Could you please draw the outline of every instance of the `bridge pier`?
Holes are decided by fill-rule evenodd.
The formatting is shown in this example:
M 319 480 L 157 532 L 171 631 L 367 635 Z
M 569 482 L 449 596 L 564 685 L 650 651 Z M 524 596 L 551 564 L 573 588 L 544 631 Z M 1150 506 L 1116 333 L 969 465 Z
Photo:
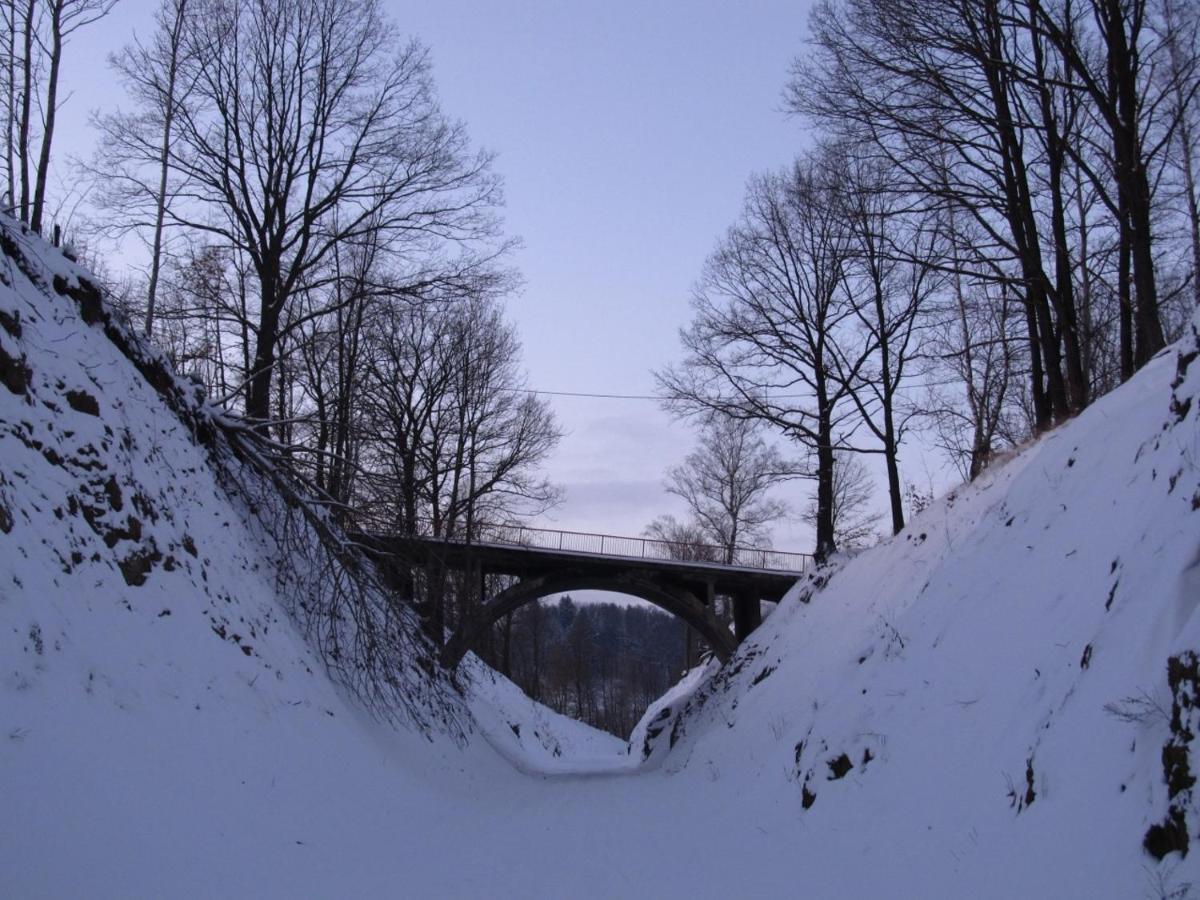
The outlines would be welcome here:
M 762 620 L 761 607 L 761 602 L 757 595 L 752 593 L 742 592 L 733 596 L 732 601 L 735 636 L 739 643 L 761 624 Z

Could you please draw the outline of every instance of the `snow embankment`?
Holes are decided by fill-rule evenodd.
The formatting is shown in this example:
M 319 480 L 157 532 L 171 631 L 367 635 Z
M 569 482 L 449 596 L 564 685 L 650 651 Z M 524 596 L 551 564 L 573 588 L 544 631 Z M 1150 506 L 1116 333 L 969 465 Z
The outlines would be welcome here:
M 126 896 L 329 892 L 337 878 L 317 890 L 302 864 L 291 877 L 279 874 L 316 843 L 352 861 L 364 828 L 381 834 L 417 813 L 426 819 L 443 800 L 429 797 L 429 773 L 460 773 L 468 758 L 479 771 L 511 771 L 489 745 L 527 770 L 555 770 L 572 751 L 624 760 L 624 744 L 541 708 L 472 659 L 463 697 L 417 657 L 394 673 L 404 690 L 398 706 L 366 715 L 360 696 L 333 682 L 313 645 L 331 634 L 304 612 L 325 589 L 320 539 L 231 444 L 221 416 L 162 357 L 112 317 L 86 272 L 43 241 L 0 217 L 0 696 L 0 896 Z M 414 618 L 400 614 L 388 622 L 411 647 L 421 650 Z M 273 876 L 250 887 L 245 877 L 261 865 Z
M 473 654 L 468 654 L 458 671 L 477 730 L 495 750 L 521 772 L 532 775 L 569 775 L 625 771 L 632 768 L 627 752 L 627 742 L 568 717 L 532 700 L 514 683 L 484 664 Z
M 1070 422 L 930 508 L 894 540 L 847 562 L 814 591 L 809 584 L 793 591 L 725 669 L 695 696 L 676 729 L 675 767 L 696 755 L 732 761 L 749 745 L 776 748 L 774 789 L 794 791 L 802 803 L 807 839 L 827 850 L 850 838 L 904 875 L 906 895 L 945 896 L 964 887 L 1010 896 L 1137 896 L 1151 882 L 1172 890 L 1200 877 L 1197 803 L 1190 786 L 1199 761 L 1195 745 L 1196 652 L 1200 650 L 1200 363 L 1188 342 L 1161 355 L 1133 380 Z M 864 872 L 847 882 L 889 894 L 885 880 Z M 1179 360 L 1173 401 L 1168 387 Z
M 472 660 L 463 675 L 465 697 L 456 700 L 437 676 L 408 678 L 409 728 L 370 718 L 328 678 L 295 612 L 319 585 L 294 540 L 282 543 L 259 509 L 271 492 L 226 454 L 199 402 L 142 347 L 132 362 L 79 272 L 46 246 L 7 227 L 0 228 L 0 823 L 0 895 L 18 897 L 265 896 L 538 896 L 1089 897 L 1181 896 L 1200 881 L 1195 747 L 1200 616 L 1200 334 L 1072 421 L 927 511 L 896 539 L 799 585 L 724 669 L 697 672 L 647 713 L 631 751 L 544 711 Z M 648 744 L 651 764 L 632 770 Z

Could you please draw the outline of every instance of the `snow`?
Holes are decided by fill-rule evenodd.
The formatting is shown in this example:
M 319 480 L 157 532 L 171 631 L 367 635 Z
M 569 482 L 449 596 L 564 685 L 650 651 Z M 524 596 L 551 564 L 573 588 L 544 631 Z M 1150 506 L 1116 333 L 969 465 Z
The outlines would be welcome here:
M 54 251 L 0 223 L 32 262 L 27 273 L 0 257 L 0 313 L 20 316 L 19 337 L 0 327 L 0 359 L 24 357 L 32 376 L 24 394 L 0 385 L 0 505 L 13 519 L 0 541 L 0 895 L 16 897 L 280 896 L 489 896 L 1142 897 L 1200 885 L 1200 853 L 1148 856 L 1142 837 L 1168 810 L 1161 751 L 1171 736 L 1167 657 L 1200 645 L 1200 362 L 1177 375 L 1177 349 L 1162 355 L 1119 391 L 924 512 L 899 538 L 805 578 L 725 667 L 701 666 L 648 711 L 629 746 L 544 710 L 470 656 L 459 675 L 461 698 L 438 682 L 413 686 L 429 716 L 383 721 L 330 680 L 294 617 L 297 589 L 278 544 L 213 466 L 215 452 L 192 438 L 196 422 L 170 408 L 98 326 L 85 324 L 74 301 L 52 289 L 53 275 L 80 275 Z M 120 564 L 149 551 L 160 553 L 140 584 L 128 583 Z M 72 407 L 68 390 L 93 396 L 99 416 Z M 667 717 L 643 762 L 647 733 L 665 709 Z M 1188 793 L 1186 819 L 1194 839 L 1200 819 Z
M 663 762 L 673 745 L 672 735 L 683 711 L 699 691 L 719 669 L 719 664 L 714 658 L 685 672 L 679 682 L 649 706 L 631 733 L 628 744 L 630 756 L 639 760 L 640 767 L 648 769 Z
M 627 742 L 562 715 L 528 698 L 519 687 L 481 662 L 474 654 L 469 654 L 459 668 L 459 675 L 466 683 L 472 717 L 480 733 L 492 747 L 515 768 L 529 775 L 572 775 L 622 771 L 631 768 Z

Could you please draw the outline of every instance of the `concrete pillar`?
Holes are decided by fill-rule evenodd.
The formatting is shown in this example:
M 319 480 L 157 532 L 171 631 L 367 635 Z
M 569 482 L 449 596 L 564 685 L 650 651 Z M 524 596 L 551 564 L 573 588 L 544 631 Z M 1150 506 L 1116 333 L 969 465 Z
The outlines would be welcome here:
M 760 600 L 755 594 L 744 592 L 733 596 L 733 603 L 734 631 L 739 642 L 745 639 L 762 621 Z
M 487 573 L 481 560 L 475 563 L 475 580 L 478 590 L 478 601 L 480 607 L 486 605 L 488 601 L 486 586 Z

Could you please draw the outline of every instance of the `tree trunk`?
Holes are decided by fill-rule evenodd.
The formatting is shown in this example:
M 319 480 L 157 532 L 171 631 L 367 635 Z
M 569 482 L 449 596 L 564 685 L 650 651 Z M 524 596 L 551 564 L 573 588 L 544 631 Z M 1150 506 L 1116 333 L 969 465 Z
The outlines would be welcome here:
M 819 412 L 817 457 L 818 465 L 817 505 L 816 516 L 816 541 L 814 553 L 814 559 L 819 563 L 826 561 L 837 550 L 834 528 L 834 508 L 833 474 L 835 458 L 832 442 L 831 411 L 826 398 L 818 397 Z
M 16 146 L 14 142 L 17 125 L 17 74 L 16 65 L 17 47 L 16 0 L 7 0 L 6 4 L 8 13 L 6 24 L 8 31 L 5 68 L 6 73 L 5 123 L 6 189 L 6 206 L 10 213 L 15 211 L 17 201 L 16 188 Z
M 1193 273 L 1192 277 L 1194 302 L 1200 308 L 1200 207 L 1197 200 L 1194 164 L 1191 151 L 1192 143 L 1191 130 L 1188 124 L 1181 121 L 1179 130 L 1181 143 L 1183 147 L 1182 167 L 1184 176 L 1189 218 Z
M 1004 57 L 1002 18 L 996 0 L 987 0 L 984 8 L 988 61 L 985 67 L 994 113 L 994 123 L 1001 150 L 1006 214 L 1021 270 L 1024 300 L 1030 309 L 1029 323 L 1032 355 L 1040 353 L 1045 382 L 1045 398 L 1039 399 L 1040 386 L 1036 363 L 1032 371 L 1036 426 L 1039 431 L 1050 427 L 1051 418 L 1059 422 L 1069 415 L 1069 405 L 1062 374 L 1058 340 L 1050 313 L 1047 291 L 1048 282 L 1042 265 L 1036 218 L 1034 214 L 1022 144 L 1016 132 L 1009 96 L 1009 77 L 1000 65 Z
M 1052 422 L 1051 407 L 1046 393 L 1041 356 L 1041 345 L 1036 314 L 1031 303 L 1024 302 L 1025 316 L 1030 358 L 1030 378 L 1031 398 L 1034 410 L 1035 430 L 1039 432 L 1048 429 Z M 1004 302 L 1008 302 L 1006 295 Z
M 1130 268 L 1132 237 L 1129 225 L 1126 200 L 1123 192 L 1119 192 L 1119 211 L 1118 290 L 1120 362 L 1121 382 L 1127 381 L 1135 370 L 1135 363 Z
M 1087 388 L 1084 376 L 1072 281 L 1072 263 L 1067 236 L 1065 208 L 1066 200 L 1062 182 L 1066 159 L 1065 138 L 1060 132 L 1047 75 L 1042 40 L 1036 28 L 1031 28 L 1030 41 L 1033 51 L 1037 78 L 1039 106 L 1045 143 L 1051 206 L 1051 229 L 1054 245 L 1055 267 L 1055 284 L 1047 290 L 1055 308 L 1057 331 L 1063 342 L 1066 383 L 1066 400 L 1072 412 L 1080 412 L 1087 404 Z M 1030 0 L 1030 23 L 1036 23 L 1039 18 L 1039 0 Z
M 254 359 L 249 381 L 246 404 L 246 416 L 265 435 L 269 430 L 271 388 L 273 381 L 278 325 L 281 304 L 277 295 L 276 276 L 267 266 L 265 271 L 260 272 L 261 286 L 261 308 Z
M 175 93 L 178 62 L 178 52 L 187 0 L 178 0 L 172 33 L 165 101 L 163 133 L 159 162 L 160 166 L 151 257 L 151 264 L 147 294 L 147 311 L 144 329 L 145 336 L 151 335 L 155 311 L 157 288 L 160 275 L 167 188 L 172 129 L 175 111 Z
M 1052 295 L 1057 315 L 1058 331 L 1062 338 L 1064 355 L 1067 399 L 1071 412 L 1077 413 L 1088 405 L 1088 392 L 1084 373 L 1072 282 L 1072 262 L 1067 237 L 1061 180 L 1061 159 L 1060 164 L 1051 166 L 1051 191 L 1053 198 L 1052 226 L 1055 248 L 1056 285 Z
M 33 230 L 40 234 L 42 230 L 46 188 L 57 109 L 57 92 L 63 45 L 62 17 L 65 0 L 53 0 L 51 7 L 51 49 L 43 130 L 30 223 Z
M 276 418 L 276 439 L 283 447 L 288 447 L 291 443 L 289 407 L 288 399 L 289 395 L 285 368 L 280 366 L 276 373 L 275 384 L 277 391 Z
M 1154 267 L 1151 212 L 1151 192 L 1148 175 L 1141 152 L 1138 115 L 1139 97 L 1137 47 L 1131 47 L 1125 29 L 1124 6 L 1122 0 L 1099 0 L 1107 53 L 1108 71 L 1116 101 L 1116 115 L 1109 117 L 1114 153 L 1114 166 L 1119 195 L 1123 196 L 1128 219 L 1130 247 L 1136 303 L 1134 310 L 1134 367 L 1139 368 L 1166 345 L 1159 317 Z M 1140 15 L 1144 8 L 1136 3 L 1139 8 L 1134 15 Z
M 1133 278 L 1136 291 L 1135 317 L 1135 365 L 1140 368 L 1166 345 L 1159 315 L 1152 248 L 1150 191 L 1147 175 L 1139 160 L 1139 172 L 1135 175 L 1130 207 L 1130 223 L 1133 240 L 1132 245 Z
M 23 38 L 24 42 L 22 64 L 23 86 L 18 139 L 18 151 L 20 162 L 20 180 L 21 184 L 20 215 L 21 221 L 28 224 L 30 213 L 30 152 L 31 106 L 34 83 L 32 68 L 32 57 L 34 38 L 34 15 L 36 7 L 36 0 L 29 0 L 26 6 Z
M 905 525 L 898 464 L 898 444 L 894 419 L 894 397 L 896 390 L 893 380 L 891 366 L 891 349 L 888 342 L 887 322 L 882 289 L 876 277 L 875 282 L 875 310 L 879 333 L 882 410 L 884 421 L 883 433 L 884 453 L 887 473 L 893 535 L 900 533 Z
M 899 534 L 905 526 L 900 478 L 891 409 L 885 409 L 885 429 L 886 439 L 885 460 L 888 480 L 893 534 Z
M 1180 165 L 1184 180 L 1189 220 L 1192 261 L 1193 294 L 1196 305 L 1200 307 L 1200 207 L 1197 200 L 1195 171 L 1193 154 L 1194 138 L 1189 108 L 1193 99 L 1184 96 L 1182 80 L 1183 63 L 1180 58 L 1180 50 L 1177 38 L 1179 25 L 1172 3 L 1168 0 L 1164 5 L 1169 56 L 1171 64 L 1175 107 L 1174 113 L 1177 119 L 1176 132 L 1180 149 Z
M 1077 211 L 1079 234 L 1079 247 L 1078 268 L 1081 280 L 1080 307 L 1083 377 L 1089 397 L 1093 388 L 1093 378 L 1096 354 L 1094 326 L 1092 307 L 1092 279 L 1088 247 L 1088 235 L 1089 229 L 1083 197 L 1083 180 L 1077 170 L 1075 182 L 1075 198 Z

